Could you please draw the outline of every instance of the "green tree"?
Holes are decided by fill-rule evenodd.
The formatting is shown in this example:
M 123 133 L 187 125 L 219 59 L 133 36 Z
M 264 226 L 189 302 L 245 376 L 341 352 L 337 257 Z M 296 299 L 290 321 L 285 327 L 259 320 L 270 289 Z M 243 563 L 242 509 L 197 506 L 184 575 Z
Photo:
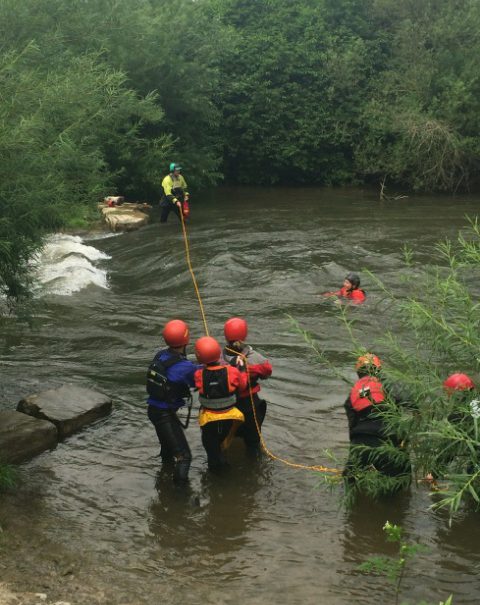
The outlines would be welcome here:
M 479 120 L 479 94 L 480 45 L 477 34 L 480 23 L 480 5 L 472 0 L 461 0 L 452 3 L 447 0 L 425 0 L 421 2 L 384 0 L 377 0 L 372 6 L 372 24 L 383 32 L 387 45 L 386 64 L 370 82 L 369 101 L 363 108 L 362 137 L 355 151 L 357 169 L 364 178 L 380 179 L 385 178 L 411 189 L 453 191 L 475 185 L 480 157 Z
M 51 70 L 44 63 L 41 48 L 30 42 L 21 52 L 9 51 L 0 56 L 0 118 L 2 125 L 0 132 L 0 282 L 3 293 L 13 299 L 26 292 L 29 259 L 41 243 L 45 233 L 59 228 L 74 217 L 82 217 L 101 196 L 115 184 L 116 172 L 106 162 L 108 147 L 123 146 L 141 153 L 148 149 L 150 159 L 152 151 L 145 146 L 139 133 L 142 123 L 161 121 L 162 114 L 151 97 L 141 99 L 125 86 L 125 76 L 101 63 L 97 54 L 73 57 Z M 159 141 L 157 153 L 163 157 L 165 153 Z
M 352 179 L 352 141 L 359 112 L 362 90 L 367 82 L 370 67 L 369 44 L 356 32 L 342 25 L 329 29 L 329 3 L 309 0 L 294 4 L 284 0 L 280 2 L 227 0 L 219 3 L 223 20 L 229 26 L 231 44 L 223 56 L 221 66 L 224 84 L 220 98 L 225 136 L 225 169 L 228 178 L 244 182 L 291 182 L 327 183 L 344 182 Z M 363 20 L 362 2 L 341 2 L 341 6 L 354 4 L 357 10 L 355 23 Z

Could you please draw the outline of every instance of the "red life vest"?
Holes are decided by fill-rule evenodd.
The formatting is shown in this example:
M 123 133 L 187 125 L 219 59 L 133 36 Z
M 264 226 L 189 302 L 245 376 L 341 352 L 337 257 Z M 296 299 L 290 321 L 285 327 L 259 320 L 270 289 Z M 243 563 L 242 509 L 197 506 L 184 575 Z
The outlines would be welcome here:
M 375 404 L 382 403 L 385 399 L 385 394 L 381 383 L 376 377 L 366 376 L 356 382 L 351 390 L 350 395 L 351 404 L 354 411 L 359 412 Z
M 234 381 L 234 374 L 239 371 L 230 366 L 220 365 L 216 366 L 208 366 L 201 370 L 198 375 L 199 380 L 195 380 L 199 391 L 199 401 L 202 406 L 211 409 L 224 409 L 234 406 L 236 399 L 235 394 L 237 389 L 237 385 Z
M 363 302 L 366 298 L 365 290 L 358 288 L 348 291 L 346 287 L 342 287 L 337 294 L 341 297 L 351 300 L 357 303 Z

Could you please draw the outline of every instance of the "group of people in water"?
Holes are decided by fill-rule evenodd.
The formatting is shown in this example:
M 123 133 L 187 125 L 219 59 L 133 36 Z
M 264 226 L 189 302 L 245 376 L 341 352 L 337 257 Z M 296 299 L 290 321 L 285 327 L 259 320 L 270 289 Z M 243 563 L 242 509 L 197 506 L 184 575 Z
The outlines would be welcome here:
M 148 416 L 155 428 L 161 449 L 160 455 L 163 462 L 172 462 L 174 466 L 173 477 L 176 482 L 183 482 L 187 480 L 192 457 L 190 448 L 184 432 L 190 416 L 191 404 L 191 389 L 197 390 L 200 407 L 198 420 L 209 468 L 214 471 L 219 471 L 227 466 L 224 452 L 234 437 L 242 437 L 248 453 L 255 456 L 259 453 L 261 428 L 266 412 L 267 403 L 259 396 L 260 388 L 258 381 L 269 377 L 273 371 L 270 362 L 246 343 L 248 328 L 247 322 L 243 318 L 232 317 L 224 325 L 225 344 L 223 350 L 218 341 L 208 335 L 198 339 L 195 344 L 196 364 L 186 358 L 186 348 L 190 340 L 189 327 L 184 321 L 177 319 L 169 321 L 162 330 L 166 347 L 158 352 L 149 367 L 147 372 Z M 190 213 L 188 188 L 179 164 L 172 162 L 169 166 L 169 171 L 162 181 L 161 213 L 160 222 L 166 222 L 171 211 L 179 218 L 187 219 Z M 187 405 L 189 409 L 186 424 L 182 424 L 177 412 Z
M 189 327 L 183 320 L 173 319 L 165 325 L 162 334 L 166 345 L 155 356 L 147 371 L 148 416 L 154 427 L 161 447 L 160 455 L 163 463 L 173 463 L 173 478 L 176 483 L 187 482 L 192 456 L 184 430 L 188 424 L 191 407 L 191 390 L 197 390 L 200 407 L 198 420 L 209 469 L 220 472 L 229 466 L 224 453 L 234 438 L 243 438 L 247 454 L 256 457 L 260 453 L 261 429 L 267 410 L 267 403 L 260 395 L 260 381 L 272 375 L 272 365 L 264 356 L 247 344 L 248 324 L 242 317 L 232 317 L 224 323 L 224 346 L 211 336 L 203 336 L 194 343 L 197 364 L 187 359 L 186 349 L 190 341 Z M 385 422 L 382 412 L 390 402 L 400 406 L 411 405 L 386 379 L 383 372 L 383 363 L 377 355 L 369 353 L 358 357 L 355 368 L 359 379 L 352 386 L 344 405 L 348 422 L 350 453 L 343 473 L 348 481 L 354 481 L 359 469 L 373 469 L 386 476 L 396 478 L 398 487 L 409 485 L 411 475 L 411 466 L 404 442 Z M 473 380 L 465 373 L 453 373 L 442 383 L 446 393 L 468 395 L 476 388 Z M 349 295 L 359 288 L 360 280 L 356 274 L 349 273 L 341 290 L 327 294 L 355 302 Z M 188 408 L 187 422 L 183 425 L 177 413 L 180 408 Z M 433 474 L 426 478 L 433 481 L 437 478 Z
M 155 428 L 161 449 L 160 454 L 162 461 L 173 463 L 173 477 L 175 482 L 187 482 L 192 455 L 178 412 L 180 408 L 188 408 L 187 424 L 190 417 L 192 388 L 197 390 L 200 407 L 198 422 L 200 426 L 202 443 L 206 452 L 209 470 L 220 471 L 228 466 L 224 452 L 236 436 L 243 439 L 247 454 L 255 457 L 260 453 L 261 429 L 268 405 L 260 395 L 260 381 L 272 375 L 272 365 L 264 356 L 247 344 L 248 325 L 245 319 L 233 316 L 224 323 L 225 344 L 223 349 L 218 341 L 209 336 L 200 337 L 195 343 L 196 364 L 186 358 L 186 348 L 190 341 L 189 327 L 183 320 L 173 319 L 165 325 L 162 334 L 166 345 L 155 356 L 147 371 L 148 416 Z M 383 442 L 385 435 L 381 420 L 371 414 L 386 396 L 379 378 L 381 361 L 375 355 L 367 355 L 358 360 L 357 369 L 359 380 L 354 386 L 345 405 L 352 444 L 360 443 L 374 447 Z M 356 304 L 363 302 L 367 296 L 360 288 L 360 277 L 354 273 L 348 273 L 340 290 L 325 294 Z
M 383 373 L 383 363 L 376 355 L 368 353 L 358 358 L 356 368 L 358 379 L 353 386 L 344 405 L 348 421 L 350 442 L 350 454 L 343 474 L 350 480 L 354 480 L 357 472 L 367 469 L 375 470 L 386 476 L 397 479 L 396 483 L 386 487 L 389 492 L 409 485 L 411 478 L 412 470 L 406 446 L 408 435 L 403 438 L 391 428 L 382 413 L 386 411 L 389 403 L 398 406 L 405 406 L 413 412 L 417 411 L 415 404 L 386 379 Z M 472 379 L 466 373 L 453 373 L 445 379 L 442 386 L 447 397 L 454 397 L 452 411 L 447 418 L 450 422 L 458 425 L 464 421 L 464 414 L 460 411 L 465 404 L 473 417 L 480 416 L 480 402 L 476 400 L 470 401 L 476 387 Z M 452 461 L 452 453 L 446 452 L 438 452 L 438 460 L 443 466 Z M 437 471 L 432 470 L 424 479 L 435 485 L 438 476 Z
M 260 396 L 259 380 L 268 378 L 272 372 L 272 366 L 266 358 L 246 343 L 248 324 L 243 318 L 233 317 L 226 321 L 224 327 L 225 345 L 223 349 L 217 340 L 209 336 L 200 337 L 195 344 L 196 364 L 186 358 L 186 348 L 190 341 L 188 324 L 179 319 L 169 321 L 162 332 L 166 347 L 159 351 L 150 365 L 147 373 L 148 416 L 155 428 L 161 448 L 161 461 L 174 463 L 173 477 L 176 482 L 187 482 L 192 455 L 177 411 L 190 401 L 188 421 L 191 407 L 191 389 L 198 389 L 200 408 L 198 420 L 209 469 L 219 471 L 227 466 L 225 451 L 235 437 L 242 437 L 248 453 L 255 456 L 260 452 L 261 428 L 266 414 L 267 404 Z M 359 378 L 352 387 L 344 405 L 348 421 L 350 452 L 343 474 L 350 481 L 354 481 L 358 470 L 371 468 L 387 476 L 400 479 L 398 486 L 409 484 L 411 476 L 411 467 L 404 440 L 387 426 L 382 414 L 389 402 L 401 406 L 410 404 L 385 379 L 382 361 L 374 354 L 368 353 L 358 358 L 355 369 Z M 169 173 L 162 181 L 161 222 L 165 222 L 171 210 L 179 217 L 187 218 L 189 213 L 187 186 L 179 165 L 172 162 Z M 366 301 L 366 292 L 361 288 L 359 274 L 347 273 L 342 288 L 322 295 L 350 304 L 359 305 Z M 445 392 L 469 394 L 476 386 L 467 374 L 454 373 L 443 382 Z
M 170 320 L 165 326 L 162 333 L 166 347 L 157 353 L 147 371 L 148 416 L 155 428 L 161 449 L 160 454 L 163 462 L 174 463 L 173 477 L 175 482 L 187 482 L 192 455 L 180 420 L 177 413 L 191 397 L 190 389 L 197 389 L 200 408 L 198 420 L 201 430 L 202 443 L 206 451 L 209 470 L 220 471 L 227 466 L 224 452 L 234 437 L 241 437 L 245 444 L 247 453 L 255 457 L 259 452 L 261 428 L 266 413 L 267 403 L 259 396 L 260 388 L 258 381 L 270 377 L 273 368 L 268 360 L 246 343 L 248 328 L 247 322 L 238 316 L 226 321 L 224 326 L 225 344 L 223 349 L 217 340 L 209 336 L 200 337 L 195 343 L 196 364 L 186 358 L 186 348 L 190 341 L 189 325 L 179 319 Z

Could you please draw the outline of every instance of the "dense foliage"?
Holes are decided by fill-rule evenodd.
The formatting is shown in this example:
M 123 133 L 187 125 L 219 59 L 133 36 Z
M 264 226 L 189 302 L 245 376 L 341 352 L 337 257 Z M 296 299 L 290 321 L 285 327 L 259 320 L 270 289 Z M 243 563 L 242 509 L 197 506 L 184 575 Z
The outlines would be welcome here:
M 126 0 L 89 2 L 56 0 L 6 0 L 0 4 L 0 34 L 3 40 L 0 55 L 0 273 L 2 290 L 16 300 L 27 288 L 28 260 L 41 243 L 44 233 L 66 225 L 80 225 L 105 193 L 117 190 L 126 195 L 158 198 L 158 187 L 166 167 L 174 152 L 189 164 L 198 185 L 215 179 L 219 158 L 214 138 L 216 110 L 212 101 L 215 69 L 209 55 L 214 52 L 208 36 L 210 21 L 207 14 L 191 2 L 178 2 L 176 8 L 166 1 L 131 3 Z M 203 58 L 206 69 L 198 69 Z
M 0 212 L 0 276 L 2 289 L 14 298 L 23 291 L 28 260 L 45 233 L 66 223 L 81 224 L 104 193 L 118 192 L 132 198 L 155 201 L 165 168 L 172 159 L 186 164 L 189 183 L 196 188 L 211 185 L 224 176 L 229 182 L 333 184 L 381 182 L 412 189 L 453 191 L 476 186 L 480 154 L 479 120 L 480 4 L 475 0 L 179 0 L 174 3 L 164 0 L 4 0 L 0 5 Z
M 225 169 L 228 177 L 244 182 L 305 182 L 322 184 L 387 180 L 408 188 L 450 191 L 473 184 L 480 157 L 478 96 L 480 5 L 474 0 L 306 0 L 294 3 L 284 0 L 218 0 L 224 21 L 231 29 L 231 43 L 222 57 L 223 86 L 220 100 L 225 122 Z

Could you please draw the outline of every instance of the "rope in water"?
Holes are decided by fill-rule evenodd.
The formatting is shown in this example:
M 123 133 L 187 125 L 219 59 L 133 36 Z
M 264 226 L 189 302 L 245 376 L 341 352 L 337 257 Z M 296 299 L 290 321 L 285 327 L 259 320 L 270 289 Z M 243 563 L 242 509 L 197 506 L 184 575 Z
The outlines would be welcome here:
M 194 288 L 197 298 L 199 305 L 203 323 L 204 325 L 205 335 L 209 337 L 209 331 L 204 308 L 197 282 L 192 265 L 190 255 L 190 250 L 187 232 L 182 209 L 179 207 L 179 212 L 181 220 L 182 229 L 185 248 L 186 259 L 187 263 L 191 276 Z
M 266 455 L 271 459 L 282 463 L 288 467 L 319 472 L 337 474 L 341 474 L 342 470 L 321 465 L 309 465 L 293 462 L 276 455 L 269 450 L 264 439 L 258 419 L 254 401 L 250 375 L 248 371 L 248 364 L 246 356 L 232 349 L 226 349 L 241 357 L 244 363 L 248 378 L 250 402 L 256 427 L 262 448 Z M 199 305 L 206 336 L 209 335 L 207 320 L 200 292 L 191 262 L 189 241 L 185 222 L 182 210 L 179 209 L 186 255 L 186 259 Z M 228 447 L 229 443 L 234 437 L 234 433 L 232 433 L 226 447 Z

